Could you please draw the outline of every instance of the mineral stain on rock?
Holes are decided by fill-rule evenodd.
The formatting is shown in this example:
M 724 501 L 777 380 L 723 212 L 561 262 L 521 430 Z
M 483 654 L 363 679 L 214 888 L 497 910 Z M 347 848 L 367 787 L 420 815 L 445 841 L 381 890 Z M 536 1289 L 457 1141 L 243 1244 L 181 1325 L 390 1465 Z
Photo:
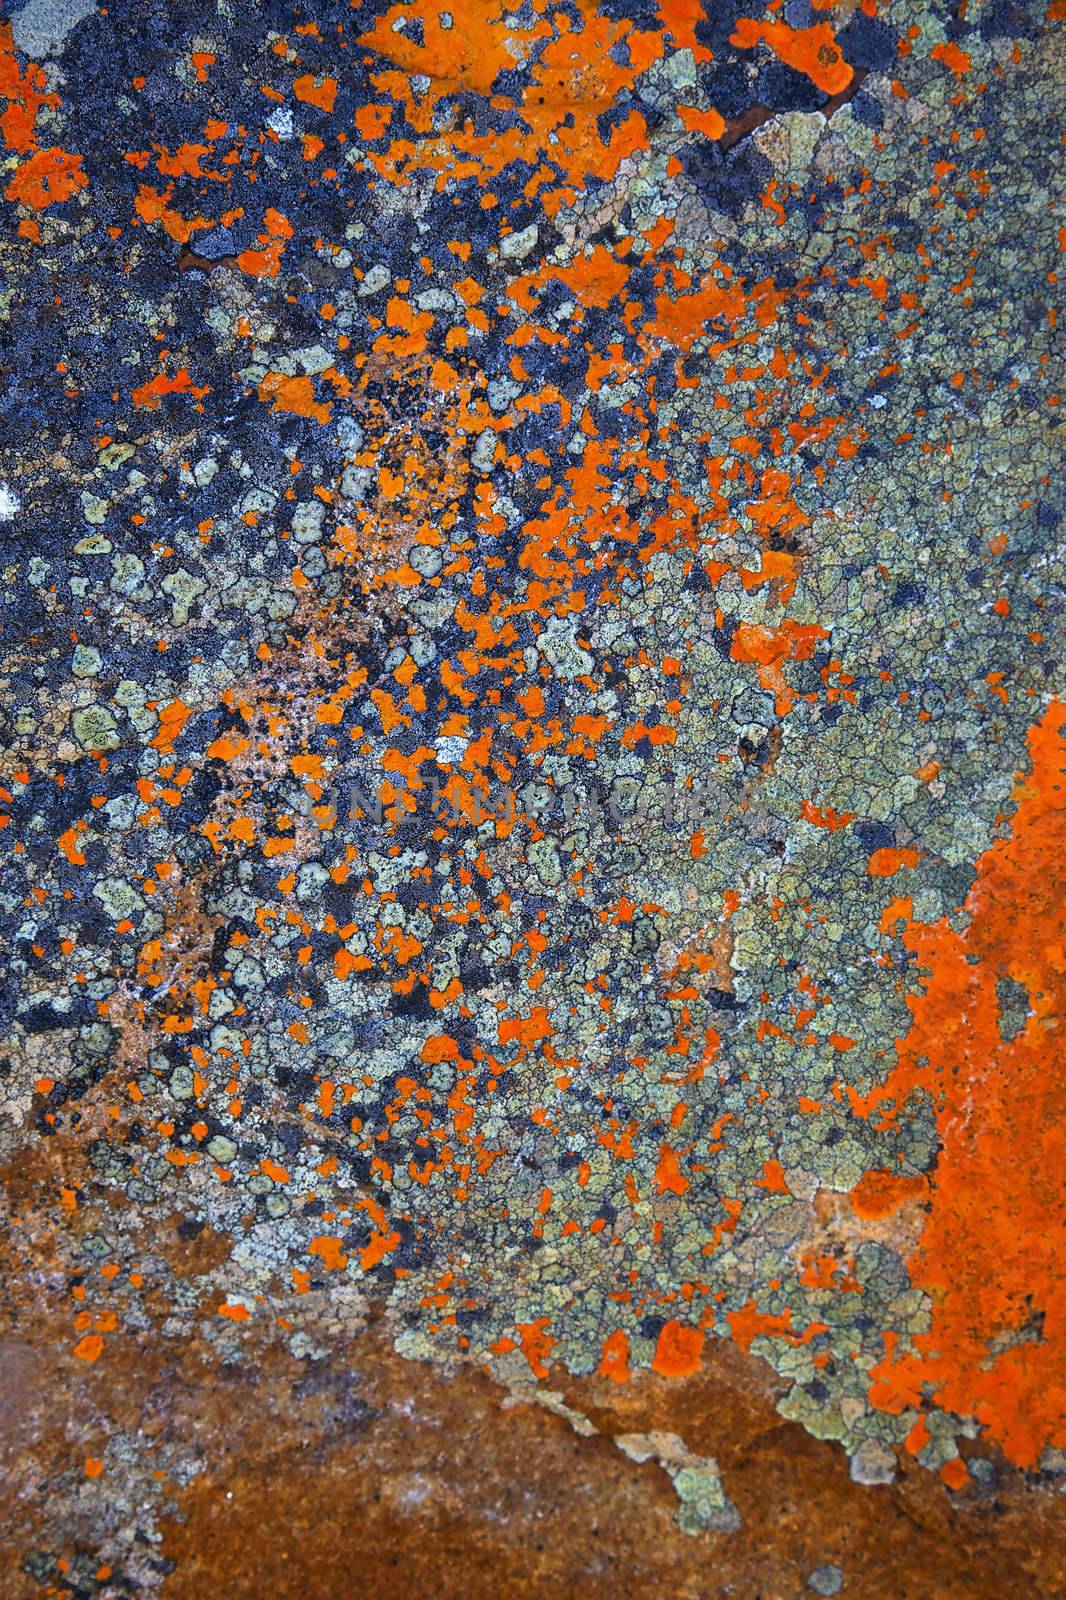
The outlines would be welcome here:
M 0 1592 L 22 1597 L 330 1596 L 352 1586 L 354 1529 L 361 1584 L 376 1595 L 973 1596 L 1062 1589 L 1066 1394 L 1063 1253 L 1066 714 L 1063 623 L 1054 127 L 1064 98 L 1061 1 L 725 0 L 260 0 L 247 6 L 29 0 L 1 21 L 0 740 L 0 1168 L 3 1180 Z

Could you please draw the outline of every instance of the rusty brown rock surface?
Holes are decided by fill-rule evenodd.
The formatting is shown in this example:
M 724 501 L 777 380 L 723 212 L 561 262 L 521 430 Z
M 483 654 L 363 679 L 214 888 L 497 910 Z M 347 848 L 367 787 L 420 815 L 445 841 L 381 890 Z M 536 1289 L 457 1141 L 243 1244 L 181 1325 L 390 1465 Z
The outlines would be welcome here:
M 449 1374 L 396 1356 L 384 1325 L 372 1320 L 362 1334 L 310 1366 L 271 1349 L 254 1366 L 220 1367 L 195 1346 L 173 1360 L 123 1337 L 117 1361 L 88 1369 L 55 1353 L 54 1328 L 30 1323 L 0 1346 L 0 1467 L 9 1486 L 0 1531 L 0 1591 L 7 1600 L 36 1600 L 41 1588 L 19 1567 L 61 1509 L 75 1547 L 99 1536 L 90 1484 L 69 1481 L 70 1435 L 99 1450 L 113 1433 L 137 1434 L 164 1464 L 177 1454 L 204 1465 L 184 1486 L 159 1469 L 156 1542 L 141 1553 L 159 1574 L 162 1600 L 318 1600 L 361 1592 L 385 1599 L 547 1600 L 574 1594 L 593 1600 L 801 1600 L 811 1572 L 838 1566 L 844 1594 L 880 1600 L 997 1600 L 1009 1592 L 1053 1597 L 1066 1583 L 1066 1530 L 1061 1505 L 1007 1466 L 986 1496 L 962 1501 L 913 1464 L 892 1484 L 868 1489 L 851 1481 L 844 1453 L 781 1418 L 773 1407 L 782 1385 L 763 1363 L 724 1344 L 713 1348 L 699 1373 L 681 1382 L 642 1372 L 628 1386 L 551 1374 L 570 1408 L 596 1427 L 584 1437 L 568 1422 L 467 1368 Z M 677 1495 L 660 1465 L 634 1463 L 611 1443 L 613 1435 L 671 1431 L 717 1462 L 742 1519 L 737 1533 L 686 1535 L 676 1525 Z

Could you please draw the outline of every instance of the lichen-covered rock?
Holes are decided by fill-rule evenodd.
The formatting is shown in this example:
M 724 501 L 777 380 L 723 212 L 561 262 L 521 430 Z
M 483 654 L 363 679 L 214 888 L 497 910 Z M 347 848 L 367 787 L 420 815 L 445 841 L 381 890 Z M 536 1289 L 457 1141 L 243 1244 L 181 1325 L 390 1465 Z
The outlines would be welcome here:
M 0 500 L 3 649 L 0 902 L 9 979 L 3 987 L 2 1158 L 12 1195 L 6 1312 L 64 1327 L 56 1360 L 104 1373 L 120 1347 L 234 1372 L 299 1362 L 312 1385 L 372 1318 L 412 1366 L 553 1387 L 552 1426 L 578 1417 L 665 1468 L 691 1542 L 749 1538 L 727 1455 L 625 1411 L 639 1385 L 690 1386 L 722 1347 L 772 1379 L 781 1429 L 837 1451 L 847 1493 L 992 1496 L 1000 1470 L 1038 1474 L 1066 1446 L 1061 1061 L 1066 772 L 1054 120 L 1062 101 L 1062 4 L 826 0 L 771 4 L 391 0 L 87 6 L 28 0 L 0 30 L 4 331 Z M 156 1549 L 163 1481 L 190 1484 L 204 1461 L 177 1425 L 159 1452 L 130 1424 L 48 1475 L 52 1528 L 18 1544 L 19 1579 L 75 1594 L 177 1594 Z M 781 1593 L 852 1579 L 815 1555 L 780 1579 Z M 581 1381 L 607 1393 L 586 1413 L 566 1386 Z

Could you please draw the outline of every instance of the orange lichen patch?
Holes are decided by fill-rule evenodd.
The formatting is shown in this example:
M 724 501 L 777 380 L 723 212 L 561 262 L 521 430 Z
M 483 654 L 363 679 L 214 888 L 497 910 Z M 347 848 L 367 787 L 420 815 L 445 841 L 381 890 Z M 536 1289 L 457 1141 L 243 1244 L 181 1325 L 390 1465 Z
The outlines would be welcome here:
M 34 132 L 37 114 L 42 106 L 57 107 L 61 104 L 58 94 L 46 92 L 47 81 L 43 68 L 30 61 L 22 71 L 14 48 L 11 24 L 0 22 L 0 95 L 7 103 L 0 117 L 0 132 L 8 149 L 21 153 L 33 149 L 35 142 Z
M 683 1196 L 688 1190 L 691 1184 L 681 1171 L 679 1155 L 670 1147 L 664 1144 L 661 1149 L 655 1175 L 655 1185 L 658 1193 L 671 1193 Z
M 257 238 L 263 248 L 258 250 L 247 249 L 237 254 L 236 261 L 240 270 L 251 276 L 259 278 L 277 276 L 286 244 L 293 234 L 293 229 L 287 218 L 273 207 L 268 207 L 264 215 L 263 228 Z
M 186 722 L 192 714 L 192 710 L 180 700 L 176 700 L 161 708 L 158 713 L 159 719 L 159 730 L 150 742 L 153 748 L 166 752 L 172 751 L 175 739 L 179 736 Z
M 86 857 L 78 846 L 78 828 L 72 827 L 66 830 L 59 837 L 57 842 L 66 859 L 73 865 L 81 866 L 86 864 Z
M 785 1181 L 783 1169 L 778 1161 L 771 1159 L 765 1162 L 762 1177 L 756 1181 L 756 1187 L 763 1188 L 769 1193 L 786 1194 L 790 1192 Z
M 792 1332 L 791 1309 L 779 1314 L 763 1313 L 758 1310 L 754 1301 L 750 1300 L 739 1311 L 727 1313 L 732 1338 L 746 1353 L 756 1337 L 781 1335 Z
M 82 169 L 81 155 L 69 154 L 57 146 L 34 153 L 21 163 L 5 192 L 6 197 L 34 210 L 42 210 L 68 199 L 80 190 L 88 187 L 88 178 Z
M 367 141 L 373 141 L 383 136 L 388 127 L 393 115 L 393 108 L 389 105 L 372 105 L 360 106 L 355 114 L 355 124 L 361 138 Z
M 260 400 L 272 403 L 272 409 L 276 412 L 287 412 L 312 418 L 322 424 L 328 422 L 331 412 L 331 402 L 315 402 L 313 380 L 307 375 L 288 376 L 275 372 L 268 372 L 259 385 L 258 394 Z
M 329 1235 L 320 1235 L 313 1238 L 308 1248 L 311 1253 L 318 1256 L 326 1270 L 335 1271 L 343 1270 L 347 1264 L 348 1258 L 339 1239 Z
M 719 140 L 725 131 L 726 124 L 721 115 L 713 108 L 703 111 L 688 106 L 680 105 L 677 110 L 683 124 L 687 130 L 702 133 L 707 139 Z
M 664 50 L 661 31 L 639 32 L 629 20 L 615 21 L 584 5 L 575 20 L 557 32 L 544 17 L 519 35 L 507 27 L 507 7 L 496 0 L 458 0 L 451 8 L 452 26 L 443 25 L 437 0 L 415 0 L 415 4 L 391 6 L 358 41 L 398 68 L 370 74 L 375 89 L 398 100 L 417 139 L 394 139 L 383 154 L 370 157 L 380 174 L 397 183 L 408 182 L 414 170 L 433 170 L 442 189 L 448 180 L 477 174 L 486 183 L 514 162 L 526 162 L 536 170 L 549 150 L 551 163 L 538 178 L 543 206 L 550 216 L 592 177 L 613 178 L 622 160 L 647 141 L 644 117 L 632 110 L 603 137 L 597 120 Z M 504 132 L 480 132 L 460 124 L 443 136 L 434 130 L 434 115 L 439 102 L 464 91 L 491 98 L 495 79 L 516 69 L 515 48 L 520 42 L 524 57 L 536 54 L 529 81 L 515 105 L 517 123 Z M 416 95 L 410 80 L 418 75 L 428 79 L 428 89 Z M 619 65 L 614 47 L 625 40 L 628 63 Z M 402 19 L 402 31 L 393 28 Z
M 964 76 L 969 72 L 971 63 L 970 55 L 952 41 L 939 43 L 933 46 L 930 52 L 931 57 L 946 66 L 957 76 Z
M 156 159 L 156 168 L 163 176 L 188 176 L 199 177 L 204 176 L 200 166 L 203 158 L 212 154 L 211 147 L 198 143 L 187 141 L 180 144 L 173 153 L 165 150 Z
M 629 1340 L 623 1329 L 616 1329 L 603 1343 L 599 1372 L 601 1376 L 618 1383 L 626 1382 L 631 1375 L 628 1364 Z
M 501 25 L 505 9 L 497 0 L 463 0 L 453 11 L 454 26 L 442 28 L 435 7 L 419 4 L 413 7 L 392 6 L 359 41 L 412 72 L 424 71 L 431 61 L 456 87 L 488 97 L 498 74 L 514 67 L 514 59 L 505 48 L 506 32 Z M 412 37 L 392 32 L 398 18 L 417 17 L 421 23 L 424 45 L 417 45 Z
M 667 1377 L 687 1377 L 698 1371 L 701 1364 L 705 1333 L 699 1328 L 670 1319 L 666 1322 L 660 1331 L 652 1364 L 654 1370 Z
M 857 812 L 838 812 L 832 807 L 818 808 L 811 801 L 806 800 L 802 802 L 800 814 L 803 820 L 814 826 L 832 831 L 843 829 L 856 819 Z
M 828 637 L 828 632 L 818 624 L 797 624 L 787 620 L 777 627 L 743 623 L 739 624 L 733 636 L 730 652 L 734 660 L 756 664 L 758 680 L 763 687 L 774 692 L 778 715 L 785 715 L 791 708 L 794 696 L 782 670 L 786 660 L 804 661 L 811 657 L 818 639 Z
M 871 1171 L 866 1173 L 850 1194 L 850 1202 L 855 1215 L 867 1219 L 877 1219 L 893 1214 L 909 1201 L 921 1198 L 928 1188 L 927 1179 L 921 1174 L 911 1176 L 881 1171 Z
M 389 1226 L 384 1208 L 372 1197 L 364 1197 L 358 1204 L 359 1208 L 366 1211 L 375 1225 L 367 1245 L 361 1249 L 359 1263 L 362 1270 L 367 1271 L 378 1264 L 401 1243 L 400 1234 Z
M 528 1017 L 502 1018 L 498 1025 L 498 1037 L 501 1045 L 511 1042 L 517 1042 L 522 1049 L 528 1049 L 551 1036 L 554 1031 L 544 1007 L 534 1007 Z
M 805 75 L 829 96 L 839 94 L 848 87 L 854 74 L 850 65 L 844 59 L 829 23 L 820 23 L 808 28 L 793 28 L 777 20 L 760 22 L 750 18 L 738 18 L 730 43 L 743 48 L 752 48 L 761 40 L 788 66 Z
M 73 1354 L 80 1360 L 87 1363 L 94 1363 L 102 1353 L 104 1346 L 103 1338 L 98 1334 L 85 1334 L 80 1341 L 74 1347 Z
M 746 290 L 739 284 L 719 279 L 715 274 L 708 273 L 697 288 L 690 293 L 661 294 L 656 297 L 654 318 L 649 319 L 640 335 L 642 343 L 652 340 L 664 340 L 680 351 L 688 351 L 695 341 L 706 338 L 708 323 L 717 318 L 730 325 L 750 311 L 764 325 L 774 321 L 784 296 L 766 279 Z M 787 482 L 785 474 L 777 474 Z
M 1018 784 L 1011 834 L 982 854 L 965 906 L 970 926 L 958 933 L 947 918 L 933 925 L 909 923 L 903 939 L 928 974 L 923 991 L 909 1001 L 913 1025 L 897 1047 L 898 1063 L 883 1086 L 854 1103 L 861 1115 L 880 1113 L 889 1124 L 914 1090 L 929 1092 L 936 1110 L 940 1152 L 930 1191 L 931 1209 L 909 1270 L 932 1299 L 932 1327 L 907 1350 L 888 1334 L 885 1359 L 873 1370 L 872 1402 L 892 1412 L 916 1403 L 927 1385 L 945 1409 L 978 1419 L 1015 1464 L 1035 1466 L 1045 1445 L 1066 1446 L 1066 1284 L 1061 1273 L 1066 1245 L 1066 1058 L 1059 1020 L 1066 1009 L 1066 705 L 1054 702 L 1029 735 L 1031 773 Z M 1005 975 L 1024 987 L 1031 1007 L 1028 1024 L 1010 1041 L 1001 1033 L 996 981 Z
M 540 1379 L 547 1378 L 549 1370 L 548 1364 L 551 1348 L 555 1341 L 550 1331 L 550 1319 L 543 1317 L 529 1323 L 516 1324 L 516 1330 L 519 1335 L 522 1353 L 527 1361 L 534 1376 Z
M 326 76 L 319 83 L 310 75 L 302 75 L 293 82 L 293 92 L 296 99 L 326 112 L 332 112 L 335 102 L 338 89 L 338 79 Z
M 161 373 L 133 390 L 131 396 L 134 406 L 150 410 L 157 409 L 165 397 L 178 393 L 190 393 L 194 399 L 199 399 L 209 393 L 209 387 L 196 387 L 187 368 L 180 368 L 173 376 Z
M 186 244 L 194 232 L 210 228 L 212 224 L 207 218 L 201 217 L 186 218 L 178 211 L 170 207 L 169 202 L 173 196 L 175 187 L 173 183 L 161 193 L 150 185 L 140 185 L 134 205 L 135 216 L 145 223 L 161 222 L 165 233 L 177 243 Z
M 768 469 L 760 476 L 760 496 L 748 505 L 748 512 L 763 537 L 767 538 L 773 533 L 780 535 L 794 532 L 808 522 L 808 516 L 797 503 L 792 493 L 793 480 L 789 474 L 776 469 Z
M 903 868 L 917 865 L 919 853 L 916 849 L 908 847 L 900 848 L 885 846 L 874 850 L 868 858 L 867 871 L 871 877 L 879 878 L 891 876 Z
M 785 551 L 763 550 L 760 555 L 760 565 L 757 570 L 742 568 L 740 574 L 742 585 L 749 591 L 770 583 L 775 597 L 786 607 L 795 593 L 797 566 L 796 558 Z

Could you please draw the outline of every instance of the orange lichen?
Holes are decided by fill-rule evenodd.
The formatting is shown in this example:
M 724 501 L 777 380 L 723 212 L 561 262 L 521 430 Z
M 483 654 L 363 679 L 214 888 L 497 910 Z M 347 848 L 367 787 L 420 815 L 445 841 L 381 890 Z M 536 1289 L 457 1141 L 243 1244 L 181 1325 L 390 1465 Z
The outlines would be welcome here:
M 21 163 L 5 191 L 6 197 L 34 210 L 42 210 L 66 200 L 88 185 L 88 179 L 82 168 L 82 156 L 70 154 L 56 146 L 34 153 Z
M 11 25 L 4 21 L 0 26 L 0 96 L 7 102 L 0 116 L 0 132 L 8 149 L 21 153 L 34 149 L 36 116 L 41 107 L 59 107 L 61 97 L 46 90 L 47 80 L 43 69 L 34 62 L 27 63 L 24 70 L 20 68 L 14 45 Z
M 742 1350 L 747 1352 L 755 1338 L 762 1336 L 773 1336 L 787 1333 L 791 1330 L 792 1322 L 790 1309 L 778 1314 L 760 1312 L 753 1301 L 749 1300 L 739 1311 L 726 1313 L 732 1337 Z
M 335 1271 L 343 1270 L 348 1259 L 340 1240 L 331 1235 L 318 1235 L 313 1238 L 309 1246 L 310 1252 L 318 1256 L 326 1270 Z
M 293 82 L 293 92 L 296 99 L 326 112 L 331 112 L 334 106 L 338 89 L 338 81 L 331 77 L 325 77 L 318 83 L 311 75 L 302 75 Z
M 829 23 L 820 23 L 808 28 L 794 28 L 778 20 L 760 22 L 751 18 L 738 18 L 730 42 L 742 48 L 752 48 L 761 40 L 788 66 L 808 77 L 828 95 L 836 95 L 847 88 L 853 77 L 853 69 L 844 59 Z
M 906 1351 L 889 1335 L 884 1360 L 873 1370 L 872 1401 L 891 1412 L 918 1403 L 926 1386 L 949 1411 L 976 1417 L 1014 1463 L 1033 1467 L 1046 1445 L 1066 1446 L 1066 1284 L 1061 1273 L 1066 1245 L 1066 1065 L 1060 1020 L 1066 1005 L 1066 705 L 1054 703 L 1028 735 L 1032 770 L 1018 785 L 1011 834 L 983 853 L 965 907 L 970 925 L 958 932 L 948 918 L 932 925 L 909 922 L 902 937 L 928 975 L 922 992 L 909 1001 L 913 1021 L 886 1084 L 855 1104 L 864 1116 L 881 1111 L 888 1123 L 916 1089 L 932 1094 L 941 1146 L 930 1192 L 931 1207 L 910 1272 L 931 1297 L 932 1327 Z M 1029 1021 L 1012 1040 L 1001 1033 L 997 981 L 1005 976 L 1023 987 L 1028 999 Z
M 209 392 L 208 388 L 195 385 L 188 370 L 184 367 L 171 376 L 161 373 L 133 390 L 131 396 L 134 406 L 144 409 L 155 410 L 168 395 L 180 393 L 189 393 L 196 399 L 200 399 Z
M 866 1173 L 850 1194 L 850 1203 L 856 1215 L 868 1219 L 875 1219 L 891 1215 L 909 1200 L 920 1198 L 926 1191 L 928 1181 L 921 1175 L 910 1176 L 880 1171 L 871 1171 Z
M 970 55 L 952 41 L 939 43 L 933 46 L 930 52 L 931 57 L 946 66 L 957 76 L 963 76 L 969 71 L 971 63 Z
M 535 1377 L 539 1379 L 547 1378 L 549 1370 L 548 1364 L 551 1348 L 555 1341 L 550 1332 L 550 1319 L 543 1317 L 529 1323 L 516 1324 L 522 1351 Z
M 680 1323 L 672 1319 L 665 1323 L 660 1331 L 652 1364 L 654 1370 L 665 1376 L 674 1377 L 686 1377 L 698 1371 L 701 1363 L 704 1340 L 704 1334 L 700 1328 Z
M 178 699 L 159 709 L 159 730 L 150 743 L 153 748 L 166 752 L 172 751 L 175 739 L 179 736 L 186 722 L 192 714 L 191 708 Z M 165 392 L 175 392 L 173 386 Z
M 633 110 L 603 138 L 596 120 L 664 50 L 663 35 L 657 31 L 639 32 L 629 20 L 615 21 L 582 3 L 577 27 L 569 23 L 557 33 L 543 17 L 526 33 L 517 35 L 507 27 L 507 7 L 496 0 L 455 0 L 448 27 L 435 0 L 415 0 L 414 5 L 392 5 L 359 40 L 399 69 L 371 73 L 374 89 L 398 99 L 418 140 L 395 139 L 386 153 L 371 158 L 378 171 L 395 183 L 406 183 L 414 169 L 436 170 L 440 188 L 451 178 L 476 174 L 489 181 L 514 161 L 526 161 L 536 170 L 546 150 L 565 177 L 561 184 L 545 170 L 541 200 L 550 215 L 591 177 L 612 178 L 624 158 L 645 142 L 645 119 Z M 496 78 L 515 69 L 514 47 L 520 39 L 524 51 L 540 51 L 519 102 L 520 122 L 505 132 L 478 133 L 460 125 L 443 137 L 433 131 L 437 103 L 465 90 L 490 98 Z M 619 66 L 613 47 L 625 39 L 629 63 Z M 428 88 L 416 96 L 410 80 L 417 75 L 428 79 Z M 413 35 L 416 21 L 422 38 Z
M 330 402 L 315 402 L 313 380 L 305 375 L 287 376 L 281 373 L 269 372 L 260 383 L 258 392 L 260 400 L 272 402 L 272 409 L 277 412 L 290 412 L 294 414 L 313 418 L 320 423 L 328 422 L 331 412 Z
M 601 1376 L 618 1383 L 626 1382 L 630 1376 L 630 1370 L 628 1365 L 629 1345 L 628 1338 L 623 1329 L 616 1329 L 603 1343 L 599 1372 Z
M 912 848 L 879 847 L 870 854 L 867 864 L 867 872 L 871 877 L 880 878 L 895 875 L 902 867 L 915 867 L 919 858 L 919 852 Z

